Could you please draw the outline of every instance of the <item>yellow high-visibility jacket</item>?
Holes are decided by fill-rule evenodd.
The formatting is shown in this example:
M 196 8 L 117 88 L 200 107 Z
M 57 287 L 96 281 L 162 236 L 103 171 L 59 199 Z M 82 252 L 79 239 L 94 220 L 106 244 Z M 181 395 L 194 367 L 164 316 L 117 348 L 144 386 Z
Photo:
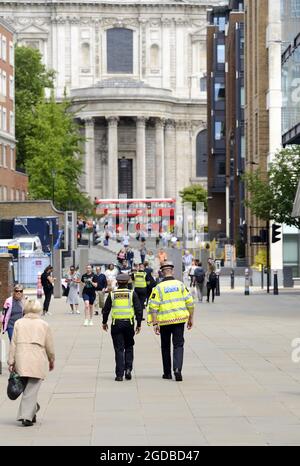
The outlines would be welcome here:
M 111 293 L 112 309 L 111 307 L 112 315 L 112 320 L 125 319 L 134 319 L 133 295 L 133 291 L 126 289 L 119 289 L 112 292 Z
M 147 321 L 148 325 L 152 324 L 153 320 L 152 316 L 156 313 L 158 325 L 167 325 L 187 322 L 189 318 L 190 313 L 194 308 L 194 300 L 193 298 L 183 283 L 175 279 L 173 280 L 167 280 L 160 283 L 153 290 L 149 302 L 147 310 Z

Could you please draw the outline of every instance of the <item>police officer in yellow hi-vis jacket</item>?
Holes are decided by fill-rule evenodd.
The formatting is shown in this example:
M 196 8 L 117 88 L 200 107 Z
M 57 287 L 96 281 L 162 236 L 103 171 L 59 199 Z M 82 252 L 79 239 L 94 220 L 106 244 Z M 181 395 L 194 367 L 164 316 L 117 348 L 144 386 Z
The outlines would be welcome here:
M 186 321 L 189 330 L 193 327 L 194 300 L 185 286 L 182 282 L 174 278 L 174 265 L 170 262 L 166 262 L 160 267 L 164 278 L 162 282 L 157 285 L 152 292 L 149 302 L 148 309 L 148 324 L 153 326 L 156 335 L 160 335 L 163 366 L 164 371 L 163 376 L 164 379 L 172 379 L 171 362 L 171 335 L 173 343 L 173 369 L 176 381 L 182 381 L 182 373 L 184 346 L 184 331 Z
M 134 335 L 139 333 L 141 329 L 142 311 L 139 298 L 134 291 L 128 289 L 128 283 L 131 276 L 124 274 L 120 274 L 116 277 L 118 285 L 118 289 L 110 293 L 106 301 L 102 312 L 103 316 L 102 326 L 103 330 L 108 331 L 108 316 L 112 310 L 112 319 L 111 334 L 115 351 L 116 373 L 115 381 L 123 381 L 124 371 L 126 380 L 131 380 L 131 374 L 133 363 L 134 354 L 133 350 L 134 342 Z M 134 321 L 135 317 L 137 322 L 136 330 L 134 330 Z
M 148 275 L 145 271 L 145 266 L 141 263 L 139 266 L 138 271 L 134 272 L 133 271 L 132 277 L 134 284 L 134 290 L 138 296 L 142 307 L 143 311 L 145 307 L 145 302 L 147 298 L 147 292 L 148 288 L 147 287 L 150 283 L 150 281 Z

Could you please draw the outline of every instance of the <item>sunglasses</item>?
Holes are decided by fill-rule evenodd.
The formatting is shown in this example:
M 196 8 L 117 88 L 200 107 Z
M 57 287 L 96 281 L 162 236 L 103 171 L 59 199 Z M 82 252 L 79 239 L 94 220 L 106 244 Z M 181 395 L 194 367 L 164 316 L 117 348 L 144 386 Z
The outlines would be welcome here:
M 23 290 L 13 290 L 17 293 L 23 293 Z

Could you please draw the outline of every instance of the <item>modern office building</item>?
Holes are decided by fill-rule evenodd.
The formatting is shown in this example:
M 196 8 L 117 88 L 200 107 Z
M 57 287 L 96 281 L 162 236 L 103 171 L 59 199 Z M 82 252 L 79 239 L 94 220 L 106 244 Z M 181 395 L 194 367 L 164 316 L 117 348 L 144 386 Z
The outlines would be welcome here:
M 212 238 L 224 238 L 233 243 L 237 244 L 240 236 L 240 226 L 245 222 L 244 195 L 244 187 L 242 178 L 245 168 L 244 164 L 245 156 L 244 113 L 245 96 L 244 79 L 244 24 L 243 1 L 231 0 L 228 5 L 214 8 L 208 11 L 208 37 L 207 41 L 208 75 L 207 83 L 208 103 L 208 152 L 209 156 L 208 167 L 209 213 L 209 228 Z
M 15 124 L 15 104 L 14 81 L 14 31 L 10 25 L 3 20 L 0 20 L 0 201 L 18 201 L 26 199 L 28 186 L 28 177 L 24 174 L 16 171 L 16 155 Z
M 228 22 L 229 10 L 227 5 L 213 8 L 208 11 L 207 44 L 207 126 L 208 148 L 208 229 L 212 239 L 226 238 L 226 131 L 225 127 L 226 121 L 225 67 L 226 57 L 225 49 L 226 33 L 226 29 Z
M 281 0 L 281 20 L 282 42 L 282 142 L 283 146 L 296 145 L 300 145 L 300 44 L 300 0 Z M 283 226 L 284 237 L 283 254 L 283 262 L 285 267 L 292 267 L 294 277 L 299 277 L 300 273 L 300 231 L 295 227 L 291 227 Z M 294 212 L 296 216 L 300 216 L 300 187 L 295 201 Z

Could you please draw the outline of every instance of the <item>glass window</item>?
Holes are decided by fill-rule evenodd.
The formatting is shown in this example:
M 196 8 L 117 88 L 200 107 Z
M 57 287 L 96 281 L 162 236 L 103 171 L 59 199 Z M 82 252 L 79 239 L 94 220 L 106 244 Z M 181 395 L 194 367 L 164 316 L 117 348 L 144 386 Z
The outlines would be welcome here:
M 14 134 L 14 113 L 10 111 L 10 125 L 9 132 L 12 134 Z
M 216 140 L 220 140 L 224 137 L 225 131 L 225 127 L 224 122 L 218 121 L 216 121 L 215 124 L 215 138 Z
M 14 47 L 12 42 L 10 42 L 9 45 L 9 62 L 11 66 L 14 66 Z
M 159 54 L 160 56 L 159 46 L 155 44 L 151 46 L 150 53 L 150 63 L 151 69 L 152 69 L 156 70 L 160 68 L 160 63 Z
M 2 95 L 5 96 L 6 96 L 7 92 L 6 94 L 7 85 L 6 76 L 6 72 L 4 71 L 2 71 Z
M 217 62 L 221 64 L 224 63 L 225 63 L 225 45 L 218 45 L 217 48 Z
M 14 149 L 12 148 L 10 148 L 10 158 L 11 166 L 11 170 L 14 170 L 15 169 L 14 164 Z
M 225 85 L 221 83 L 215 83 L 215 101 L 224 101 L 225 99 Z
M 196 140 L 196 176 L 199 177 L 207 177 L 208 164 L 207 153 L 207 130 L 204 130 L 199 133 Z
M 14 97 L 14 80 L 13 76 L 10 76 L 9 83 L 9 96 L 12 100 Z
M 90 45 L 87 43 L 83 43 L 81 46 L 81 59 L 82 67 L 87 70 L 89 70 L 90 66 Z
M 243 87 L 241 87 L 240 99 L 241 101 L 241 107 L 244 107 L 245 105 L 245 88 Z
M 6 167 L 7 167 L 6 152 L 6 146 L 4 145 L 2 145 L 2 156 L 3 166 Z
M 2 111 L 2 129 L 5 131 L 7 131 L 7 113 L 6 108 L 3 108 Z
M 200 77 L 200 91 L 203 92 L 207 92 L 207 79 L 206 77 L 202 77 L 201 79 Z
M 129 29 L 123 28 L 115 28 L 107 30 L 107 73 L 116 73 L 133 74 L 133 31 Z
M 226 162 L 224 161 L 222 161 L 218 163 L 218 175 L 222 176 L 226 175 Z
M 7 44 L 6 37 L 2 36 L 2 57 L 3 61 L 6 61 L 7 57 L 7 53 L 6 48 L 7 50 Z

